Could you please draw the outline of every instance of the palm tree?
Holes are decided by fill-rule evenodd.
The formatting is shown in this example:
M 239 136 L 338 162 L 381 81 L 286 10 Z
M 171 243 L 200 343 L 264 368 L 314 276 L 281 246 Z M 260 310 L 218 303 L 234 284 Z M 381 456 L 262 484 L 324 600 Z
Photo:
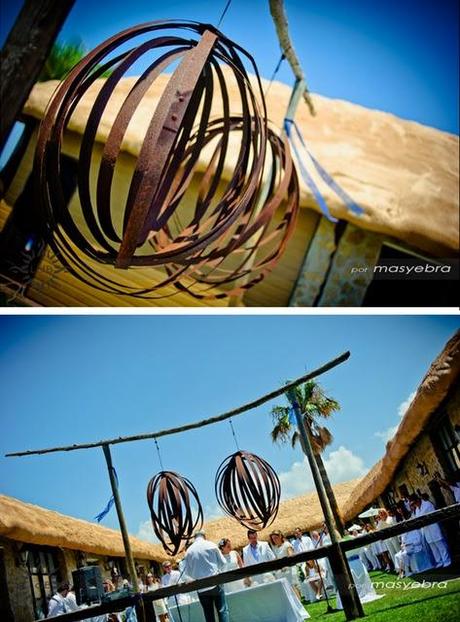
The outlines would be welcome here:
M 271 413 L 274 425 L 271 434 L 273 443 L 285 443 L 289 441 L 294 448 L 299 439 L 304 453 L 306 453 L 306 449 L 298 432 L 293 417 L 294 399 L 300 408 L 306 430 L 309 435 L 315 457 L 339 532 L 343 535 L 343 522 L 339 512 L 334 493 L 321 456 L 325 448 L 332 443 L 333 437 L 330 431 L 325 427 L 321 425 L 319 420 L 329 418 L 335 412 L 340 411 L 340 406 L 337 401 L 325 395 L 324 391 L 316 381 L 312 380 L 296 387 L 285 395 L 290 405 L 282 406 L 273 406 Z

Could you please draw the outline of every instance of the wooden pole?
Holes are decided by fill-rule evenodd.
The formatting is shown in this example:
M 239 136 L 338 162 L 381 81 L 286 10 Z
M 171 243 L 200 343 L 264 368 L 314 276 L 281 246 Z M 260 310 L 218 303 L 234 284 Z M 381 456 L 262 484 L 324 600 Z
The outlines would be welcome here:
M 8 453 L 4 457 L 20 457 L 30 455 L 39 455 L 57 452 L 92 448 L 134 441 L 159 438 L 163 436 L 175 434 L 199 428 L 219 422 L 244 413 L 284 394 L 291 388 L 293 388 L 328 371 L 346 361 L 350 356 L 350 352 L 348 351 L 313 371 L 306 374 L 276 390 L 270 392 L 257 399 L 219 415 L 203 420 L 175 428 L 166 429 L 156 432 L 116 438 L 90 443 L 80 444 L 35 450 L 29 450 L 20 452 Z
M 2 149 L 16 120 L 19 116 L 30 92 L 37 79 L 58 34 L 73 5 L 75 0 L 25 0 L 22 8 L 0 54 L 0 99 L 2 110 L 0 121 L 0 150 Z
M 315 115 L 315 109 L 306 85 L 304 73 L 291 41 L 288 27 L 288 23 L 283 0 L 269 0 L 270 11 L 274 22 L 279 42 L 284 55 L 291 67 L 297 82 L 302 82 L 303 89 L 300 95 L 304 97 L 304 99 L 308 106 L 311 114 Z
M 343 553 L 337 537 L 337 529 L 334 517 L 314 454 L 309 434 L 306 429 L 300 409 L 292 393 L 289 400 L 293 406 L 299 432 L 310 467 L 332 543 L 332 549 L 329 557 L 337 588 L 340 595 L 345 615 L 348 620 L 353 620 L 359 617 L 364 617 L 364 613 L 346 557 Z
M 136 570 L 125 519 L 119 494 L 117 481 L 113 464 L 109 445 L 103 445 L 103 450 L 108 470 L 112 492 L 114 499 L 120 527 L 125 551 L 129 574 L 133 590 L 137 593 L 139 592 L 139 588 Z

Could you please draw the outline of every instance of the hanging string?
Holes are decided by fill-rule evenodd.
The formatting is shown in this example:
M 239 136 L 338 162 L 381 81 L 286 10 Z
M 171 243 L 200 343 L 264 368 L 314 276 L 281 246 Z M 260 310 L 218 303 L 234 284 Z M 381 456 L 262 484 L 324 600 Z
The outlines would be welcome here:
M 164 468 L 162 460 L 159 446 L 156 438 L 154 438 L 154 442 L 156 447 L 157 452 L 160 465 L 162 471 L 164 471 Z
M 236 436 L 232 421 L 232 419 L 229 419 L 229 423 L 231 428 L 233 439 L 234 437 L 235 444 L 238 451 L 240 451 L 240 449 Z
M 219 27 L 232 1 L 233 0 L 228 0 L 217 25 L 217 27 Z
M 286 58 L 284 53 L 282 53 L 280 58 L 275 68 L 271 77 L 268 85 L 264 93 L 264 97 L 266 98 L 274 80 L 274 79 L 279 71 L 283 61 Z

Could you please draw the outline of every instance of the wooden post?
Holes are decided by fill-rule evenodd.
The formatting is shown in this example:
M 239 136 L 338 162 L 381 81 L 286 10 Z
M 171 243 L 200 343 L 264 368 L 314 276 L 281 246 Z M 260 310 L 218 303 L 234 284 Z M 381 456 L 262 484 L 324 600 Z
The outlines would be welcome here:
M 114 469 L 109 445 L 103 445 L 103 450 L 107 465 L 111 486 L 116 508 L 122 536 L 130 579 L 133 589 L 137 593 L 139 593 L 139 589 L 137 576 L 126 524 L 119 494 L 117 482 Z
M 346 557 L 341 549 L 337 536 L 335 521 L 333 514 L 313 451 L 310 438 L 305 427 L 302 415 L 293 395 L 289 401 L 292 403 L 300 436 L 305 450 L 319 498 L 332 543 L 332 549 L 329 557 L 337 589 L 340 595 L 345 615 L 348 621 L 365 616 Z
M 0 151 L 6 141 L 15 121 L 19 116 L 30 92 L 40 73 L 58 33 L 73 5 L 75 0 L 25 0 L 23 6 L 15 23 L 8 36 L 0 55 L 0 100 L 2 104 L 2 114 L 0 120 Z

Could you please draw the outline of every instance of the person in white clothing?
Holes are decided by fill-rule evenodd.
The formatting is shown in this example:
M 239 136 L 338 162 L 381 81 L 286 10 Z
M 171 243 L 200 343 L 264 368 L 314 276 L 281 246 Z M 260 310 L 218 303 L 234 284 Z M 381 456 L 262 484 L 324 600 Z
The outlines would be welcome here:
M 195 535 L 195 541 L 188 549 L 183 561 L 183 570 L 185 575 L 195 580 L 216 575 L 224 571 L 226 561 L 216 544 L 206 540 L 204 531 L 198 531 Z M 224 590 L 219 584 L 217 586 L 203 589 L 198 591 L 198 595 L 204 614 L 206 622 L 215 622 L 214 606 L 217 611 L 219 622 L 230 622 L 228 607 Z
M 450 565 L 451 561 L 449 551 L 441 530 L 438 523 L 424 526 L 421 531 L 430 549 L 435 561 L 435 567 L 446 567 Z M 434 506 L 429 500 L 422 499 L 416 495 L 412 495 L 411 500 L 415 508 L 414 515 L 418 517 L 428 514 L 436 510 Z
M 224 572 L 241 568 L 244 566 L 242 559 L 238 552 L 233 549 L 230 539 L 226 538 L 222 538 L 218 544 L 219 549 L 224 557 L 226 561 Z M 224 584 L 224 591 L 227 593 L 241 590 L 250 584 L 248 579 L 241 579 Z
M 302 535 L 301 529 L 297 527 L 294 532 L 295 539 L 291 542 L 295 553 L 305 552 L 313 549 L 313 545 L 312 541 L 310 537 L 306 535 Z
M 249 543 L 243 548 L 243 557 L 244 565 L 248 566 L 268 561 L 274 560 L 275 556 L 268 543 L 263 541 L 258 542 L 258 533 L 254 530 L 248 530 L 247 535 Z M 260 584 L 266 582 L 273 581 L 275 577 L 274 577 L 273 573 L 266 573 L 263 575 L 256 575 L 251 577 L 251 583 L 256 584 Z
M 169 587 L 177 584 L 181 577 L 181 573 L 177 570 L 173 569 L 170 561 L 166 561 L 162 563 L 162 568 L 164 573 L 161 578 L 161 587 Z M 184 604 L 189 601 L 186 594 L 180 594 L 176 597 L 172 596 L 168 597 L 167 602 L 169 606 L 175 606 L 177 602 L 179 604 Z
M 454 498 L 454 503 L 460 503 L 460 482 L 452 477 L 445 479 L 438 477 L 437 480 L 440 485 L 445 489 L 450 491 Z
M 292 544 L 285 539 L 284 535 L 281 531 L 277 530 L 270 533 L 270 543 L 273 551 L 277 559 L 294 555 L 294 549 Z M 299 582 L 297 576 L 297 571 L 295 566 L 287 567 L 276 572 L 279 579 L 286 578 L 300 600 L 301 596 L 299 588 Z
M 67 613 L 69 613 L 73 610 L 67 599 L 70 589 L 70 585 L 68 582 L 64 582 L 59 585 L 55 594 L 51 598 L 48 604 L 48 617 L 52 617 Z
M 166 603 L 164 599 L 159 599 L 152 602 L 155 614 L 158 618 L 160 622 L 167 622 L 167 612 Z M 158 578 L 157 580 L 151 572 L 146 575 L 146 583 L 144 587 L 144 592 L 148 592 L 156 590 L 160 588 L 160 583 Z

